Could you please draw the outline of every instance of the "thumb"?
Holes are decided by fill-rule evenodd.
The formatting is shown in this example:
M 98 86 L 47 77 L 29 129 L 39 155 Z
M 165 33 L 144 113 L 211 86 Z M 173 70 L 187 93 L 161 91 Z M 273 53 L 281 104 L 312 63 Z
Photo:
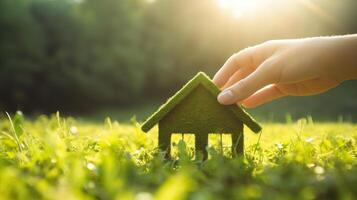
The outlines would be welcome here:
M 268 67 L 264 66 L 263 65 L 266 65 L 271 62 L 267 62 L 262 64 L 262 66 L 260 67 L 245 78 L 239 81 L 230 87 L 224 90 L 219 94 L 217 98 L 218 102 L 224 105 L 228 105 L 236 103 L 241 101 L 247 98 L 263 87 L 270 84 L 274 82 L 273 76 L 274 74 L 275 73 L 267 72 Z

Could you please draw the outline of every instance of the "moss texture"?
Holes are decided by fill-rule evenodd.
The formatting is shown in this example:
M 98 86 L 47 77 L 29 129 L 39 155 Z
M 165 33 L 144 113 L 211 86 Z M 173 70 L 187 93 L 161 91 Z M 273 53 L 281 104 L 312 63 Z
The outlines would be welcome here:
M 192 92 L 160 120 L 158 124 L 159 134 L 159 146 L 162 150 L 166 150 L 168 156 L 170 153 L 170 146 L 167 145 L 171 143 L 171 133 L 190 133 L 195 135 L 195 148 L 196 158 L 204 157 L 201 158 L 205 159 L 208 157 L 208 153 L 205 148 L 209 145 L 208 135 L 212 133 L 215 134 L 219 134 L 223 133 L 230 134 L 232 138 L 232 150 L 232 155 L 234 156 L 243 154 L 243 122 L 237 118 L 233 112 L 229 109 L 223 108 L 222 107 L 213 96 L 211 92 L 202 85 L 198 85 Z
M 218 105 L 216 98 L 220 91 L 219 89 L 204 72 L 200 72 L 192 79 L 180 90 L 173 96 L 145 121 L 142 125 L 142 130 L 147 133 L 151 128 L 157 124 L 176 107 L 181 103 L 184 103 L 184 99 L 188 98 L 189 94 L 194 96 L 195 91 L 199 91 L 203 88 L 204 90 L 209 92 L 212 95 L 205 96 L 205 98 L 201 98 L 197 97 L 200 101 L 195 104 L 191 105 L 192 107 L 191 111 L 185 117 L 186 124 L 178 124 L 181 125 L 194 124 L 197 117 L 193 116 L 206 115 L 210 113 L 204 112 L 204 110 L 210 110 L 220 108 L 229 112 L 232 113 L 231 117 L 236 118 L 237 122 L 242 122 L 250 128 L 253 132 L 258 133 L 261 129 L 260 125 L 246 112 L 238 105 L 231 105 L 227 106 L 219 105 L 219 107 L 211 108 L 213 104 L 212 101 L 216 103 L 213 105 Z M 214 124 L 224 124 L 227 118 L 227 112 L 214 112 L 216 116 L 212 116 L 210 117 L 218 122 L 214 122 L 209 120 L 202 129 L 209 129 L 218 131 L 216 127 L 210 127 L 215 125 Z M 184 129 L 190 130 L 190 127 L 181 127 Z M 223 132 L 222 125 L 220 125 L 219 130 L 220 128 Z M 200 109 L 195 109 L 195 107 L 202 107 Z M 171 114 L 175 117 L 175 111 Z M 195 131 L 193 130 L 189 131 L 186 132 Z M 200 106 L 195 105 L 200 104 Z

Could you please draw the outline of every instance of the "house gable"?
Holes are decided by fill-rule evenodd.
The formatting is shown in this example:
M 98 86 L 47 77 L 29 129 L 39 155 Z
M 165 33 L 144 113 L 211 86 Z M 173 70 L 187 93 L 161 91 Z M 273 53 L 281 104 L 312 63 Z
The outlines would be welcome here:
M 205 88 L 208 92 L 213 95 L 207 99 L 214 99 L 216 102 L 216 97 L 220 91 L 218 87 L 213 83 L 207 75 L 202 72 L 200 72 L 191 80 L 180 90 L 173 96 L 163 105 L 151 116 L 144 122 L 141 129 L 145 132 L 149 131 L 151 128 L 161 120 L 172 110 L 177 106 L 194 91 L 199 85 Z M 234 116 L 235 120 L 241 121 L 245 124 L 254 132 L 258 132 L 262 129 L 249 114 L 244 111 L 241 107 L 237 105 L 233 105 L 227 106 L 220 105 L 220 109 L 226 108 L 223 110 L 228 110 L 232 112 Z M 206 115 L 206 113 L 200 112 L 196 114 L 201 114 Z M 204 106 L 206 102 L 199 103 Z M 190 123 L 196 123 L 193 119 Z M 205 99 L 199 98 L 203 100 Z
M 243 123 L 238 119 L 236 118 L 235 114 L 228 109 L 222 109 L 222 105 L 219 104 L 214 96 L 203 85 L 199 84 L 190 94 L 164 116 L 159 123 L 161 127 L 162 126 L 166 126 L 165 130 L 169 130 L 170 133 L 197 133 L 234 133 L 241 132 L 243 127 Z

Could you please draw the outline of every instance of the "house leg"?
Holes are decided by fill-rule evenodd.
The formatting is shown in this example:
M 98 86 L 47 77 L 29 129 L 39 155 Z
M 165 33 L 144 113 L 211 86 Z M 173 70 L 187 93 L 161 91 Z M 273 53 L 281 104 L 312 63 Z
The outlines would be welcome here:
M 203 160 L 206 160 L 208 158 L 208 154 L 206 148 L 208 144 L 208 134 L 206 133 L 196 133 L 195 136 L 195 143 L 196 159 L 200 157 L 198 155 L 202 154 L 203 156 Z
M 171 133 L 163 128 L 159 126 L 158 143 L 159 149 L 165 152 L 165 157 L 166 159 L 170 159 L 171 155 Z
M 243 132 L 236 132 L 238 133 L 233 133 L 231 134 L 232 140 L 232 157 L 235 157 L 239 155 L 243 155 L 244 149 L 244 137 Z

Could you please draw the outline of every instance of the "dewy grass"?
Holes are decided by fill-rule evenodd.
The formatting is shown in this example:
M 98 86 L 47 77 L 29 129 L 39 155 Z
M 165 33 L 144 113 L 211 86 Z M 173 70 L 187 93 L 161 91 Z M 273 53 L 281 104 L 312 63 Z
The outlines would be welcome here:
M 357 199 L 357 169 L 356 154 L 357 125 L 346 123 L 310 123 L 306 120 L 300 120 L 289 124 L 265 123 L 263 133 L 259 135 L 247 133 L 245 139 L 246 146 L 245 157 L 227 158 L 214 148 L 210 148 L 211 159 L 203 162 L 190 159 L 191 154 L 183 142 L 175 141 L 178 145 L 178 157 L 169 161 L 163 159 L 162 153 L 157 148 L 156 129 L 152 129 L 152 134 L 143 134 L 138 123 L 126 125 L 108 119 L 101 125 L 77 121 L 72 118 L 63 118 L 55 115 L 51 117 L 42 116 L 30 121 L 25 119 L 19 120 L 12 118 L 13 126 L 7 117 L 0 118 L 0 199 L 160 199 L 353 199 Z M 13 138 L 13 127 L 20 127 L 22 134 L 18 134 L 18 143 Z M 18 151 L 18 145 L 23 149 Z M 260 143 L 256 145 L 260 136 Z

